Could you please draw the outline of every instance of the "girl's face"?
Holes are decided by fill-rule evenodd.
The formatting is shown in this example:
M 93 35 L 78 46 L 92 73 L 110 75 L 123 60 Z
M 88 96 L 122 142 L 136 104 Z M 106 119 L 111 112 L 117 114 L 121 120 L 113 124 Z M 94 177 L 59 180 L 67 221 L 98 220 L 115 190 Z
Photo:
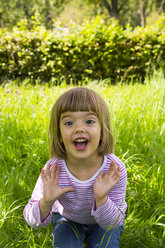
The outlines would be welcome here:
M 71 162 L 71 161 L 76 160 L 80 161 L 82 159 L 90 159 L 98 159 L 99 155 L 98 154 L 98 148 L 100 140 L 101 134 L 101 128 L 99 120 L 97 116 L 94 112 L 83 112 L 79 111 L 77 112 L 68 112 L 61 114 L 60 121 L 61 142 L 64 144 L 67 156 L 67 160 Z

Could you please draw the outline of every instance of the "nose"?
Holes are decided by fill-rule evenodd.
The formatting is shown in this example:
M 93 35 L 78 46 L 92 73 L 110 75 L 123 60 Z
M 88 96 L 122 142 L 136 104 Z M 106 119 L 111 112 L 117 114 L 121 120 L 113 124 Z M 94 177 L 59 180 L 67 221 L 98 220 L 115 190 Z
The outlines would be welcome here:
M 80 133 L 85 132 L 85 131 L 84 127 L 82 123 L 77 123 L 75 124 L 74 133 Z

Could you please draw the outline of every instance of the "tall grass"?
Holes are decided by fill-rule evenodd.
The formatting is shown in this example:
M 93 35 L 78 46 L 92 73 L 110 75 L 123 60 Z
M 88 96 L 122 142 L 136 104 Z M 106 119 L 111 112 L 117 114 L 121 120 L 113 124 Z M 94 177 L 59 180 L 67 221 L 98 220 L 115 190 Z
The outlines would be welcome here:
M 124 248 L 144 247 L 148 248 L 165 247 L 165 208 L 164 189 L 165 155 L 165 79 L 160 75 L 156 76 L 150 80 L 146 80 L 145 84 L 106 86 L 103 81 L 98 84 L 91 82 L 88 87 L 93 88 L 105 99 L 110 109 L 113 129 L 116 142 L 116 155 L 120 157 L 125 163 L 128 171 L 127 200 L 128 206 L 125 222 L 125 231 L 121 237 L 121 247 Z M 41 169 L 48 159 L 47 133 L 51 107 L 60 94 L 72 87 L 64 84 L 60 86 L 52 87 L 46 86 L 34 86 L 26 85 L 26 81 L 21 87 L 9 82 L 0 87 L 0 195 L 0 247 L 52 247 L 51 224 L 46 228 L 35 230 L 28 226 L 23 217 L 23 210 L 25 205 L 30 197 L 36 181 Z

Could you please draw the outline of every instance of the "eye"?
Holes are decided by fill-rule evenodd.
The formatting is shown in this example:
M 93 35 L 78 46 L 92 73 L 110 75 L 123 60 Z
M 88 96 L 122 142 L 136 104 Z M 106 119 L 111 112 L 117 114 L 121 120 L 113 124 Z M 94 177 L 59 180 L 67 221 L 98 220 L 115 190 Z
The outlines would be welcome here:
M 68 121 L 63 124 L 66 126 L 70 126 L 74 123 L 72 121 Z
M 91 119 L 90 119 L 85 122 L 89 125 L 96 123 L 95 122 L 95 121 Z

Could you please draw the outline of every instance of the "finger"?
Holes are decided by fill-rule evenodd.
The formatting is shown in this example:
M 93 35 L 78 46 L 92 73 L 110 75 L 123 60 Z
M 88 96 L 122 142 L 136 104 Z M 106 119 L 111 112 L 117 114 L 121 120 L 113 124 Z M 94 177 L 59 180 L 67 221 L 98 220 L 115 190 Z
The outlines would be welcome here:
M 66 187 L 64 188 L 63 189 L 63 194 L 69 192 L 74 191 L 76 190 L 72 187 Z
M 41 178 L 43 182 L 45 179 L 45 173 L 43 168 L 41 171 Z
M 112 174 L 113 175 L 115 173 L 116 169 L 116 165 L 114 161 L 112 161 L 110 165 L 110 167 L 107 173 L 108 175 Z
M 57 167 L 57 163 L 56 163 L 52 166 L 51 173 L 51 177 L 55 177 Z
M 113 180 L 117 181 L 117 183 L 120 179 L 120 166 L 117 166 L 115 174 L 112 176 Z
M 100 172 L 97 178 L 98 180 L 102 178 L 104 175 L 104 171 L 100 171 Z
M 54 175 L 56 180 L 60 179 L 59 178 L 60 170 L 61 170 L 61 166 L 59 166 L 56 170 L 55 175 Z
M 45 174 L 46 178 L 50 177 L 50 166 L 52 165 L 48 164 L 46 169 Z
M 116 175 L 116 180 L 119 181 L 120 179 L 120 173 L 121 169 L 120 166 L 117 166 Z

